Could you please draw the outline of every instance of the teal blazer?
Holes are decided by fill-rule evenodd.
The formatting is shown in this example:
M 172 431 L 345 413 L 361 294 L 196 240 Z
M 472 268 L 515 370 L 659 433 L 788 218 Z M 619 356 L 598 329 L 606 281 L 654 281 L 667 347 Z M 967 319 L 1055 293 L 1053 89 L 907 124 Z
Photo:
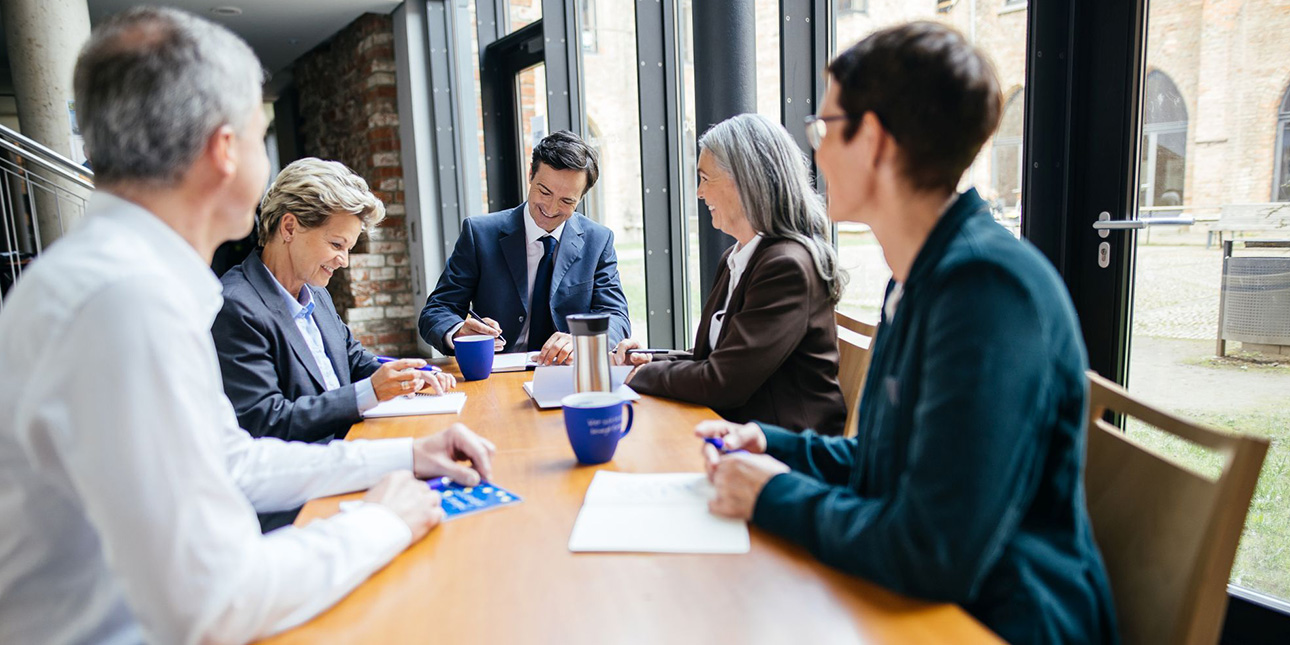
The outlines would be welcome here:
M 937 224 L 913 264 L 892 319 L 880 322 L 859 412 L 858 437 L 851 439 L 792 433 L 765 425 L 769 452 L 794 470 L 774 477 L 758 496 L 753 523 L 802 545 L 827 564 L 905 594 L 929 600 L 956 603 L 1011 643 L 1114 643 L 1118 641 L 1109 586 L 1087 513 L 1082 478 L 1085 440 L 1086 356 L 1078 324 L 1064 284 L 1044 257 L 991 220 L 986 203 L 972 189 L 958 198 Z

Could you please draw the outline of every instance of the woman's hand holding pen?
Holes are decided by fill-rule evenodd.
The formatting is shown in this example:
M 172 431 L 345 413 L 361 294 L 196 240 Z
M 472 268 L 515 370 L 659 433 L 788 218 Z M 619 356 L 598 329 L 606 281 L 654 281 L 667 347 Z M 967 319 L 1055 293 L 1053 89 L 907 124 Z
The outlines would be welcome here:
M 386 401 L 398 396 L 412 394 L 422 389 L 431 375 L 418 369 L 426 365 L 426 361 L 419 359 L 399 359 L 382 364 L 371 377 L 371 385 L 378 401 Z M 436 381 L 436 391 L 440 391 L 440 384 Z
M 760 492 L 775 475 L 791 472 L 787 465 L 766 454 L 767 441 L 764 433 L 756 423 L 738 424 L 725 421 L 710 420 L 699 423 L 695 429 L 695 435 L 704 440 L 702 450 L 707 476 L 712 483 L 716 493 L 709 503 L 709 510 L 716 515 L 751 520 Z
M 639 366 L 651 362 L 652 358 L 651 354 L 639 353 L 626 354 L 628 350 L 644 348 L 644 344 L 638 340 L 629 338 L 621 341 L 615 349 L 612 356 L 614 365 L 628 365 Z

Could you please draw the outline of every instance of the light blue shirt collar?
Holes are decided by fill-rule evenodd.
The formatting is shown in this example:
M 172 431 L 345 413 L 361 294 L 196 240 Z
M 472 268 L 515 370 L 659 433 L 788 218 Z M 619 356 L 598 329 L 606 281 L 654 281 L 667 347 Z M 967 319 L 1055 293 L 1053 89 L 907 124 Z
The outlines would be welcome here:
M 313 312 L 314 308 L 314 303 L 312 299 L 312 294 L 307 285 L 302 285 L 299 296 L 292 296 L 279 281 L 275 278 L 274 283 L 287 306 L 293 319 L 310 316 Z

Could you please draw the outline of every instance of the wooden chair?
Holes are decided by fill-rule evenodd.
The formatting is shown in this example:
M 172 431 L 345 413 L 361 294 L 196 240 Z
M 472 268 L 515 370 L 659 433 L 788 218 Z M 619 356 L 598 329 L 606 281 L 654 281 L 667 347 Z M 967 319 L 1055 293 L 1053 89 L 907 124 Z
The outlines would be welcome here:
M 1188 422 L 1137 401 L 1118 385 L 1090 371 L 1089 414 L 1085 479 L 1089 512 L 1095 538 L 1105 561 L 1114 598 L 1120 633 L 1126 645 L 1165 643 L 1188 644 L 1217 643 L 1227 604 L 1226 588 L 1247 512 L 1269 443 L 1261 438 L 1212 430 Z M 1121 430 L 1103 419 L 1107 410 L 1138 419 L 1165 432 L 1218 453 L 1224 460 L 1218 479 L 1209 479 L 1129 440 Z
M 856 435 L 858 418 L 857 410 L 870 360 L 870 347 L 877 328 L 873 325 L 862 322 L 842 312 L 834 312 L 838 328 L 839 366 L 839 381 L 847 408 L 847 415 L 844 435 L 850 437 Z

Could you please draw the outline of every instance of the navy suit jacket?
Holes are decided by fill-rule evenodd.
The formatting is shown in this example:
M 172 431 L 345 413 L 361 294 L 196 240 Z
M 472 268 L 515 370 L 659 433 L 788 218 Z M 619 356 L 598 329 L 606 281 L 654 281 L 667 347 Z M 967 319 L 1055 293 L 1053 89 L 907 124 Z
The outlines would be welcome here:
M 225 391 L 234 408 L 240 425 L 253 436 L 322 443 L 345 435 L 351 425 L 361 420 L 353 382 L 367 378 L 380 367 L 374 356 L 363 349 L 340 318 L 326 289 L 309 286 L 315 307 L 313 315 L 321 334 L 324 346 L 341 387 L 326 392 L 322 375 L 282 296 L 275 279 L 262 262 L 258 249 L 222 277 L 224 304 L 213 325 L 212 334 L 218 353 Z
M 523 218 L 528 216 L 525 203 L 513 209 L 467 218 L 445 269 L 420 315 L 419 332 L 426 341 L 445 354 L 455 353 L 444 342 L 444 335 L 468 315 L 468 307 L 499 322 L 509 352 L 518 338 L 529 310 L 525 231 Z M 568 333 L 565 315 L 587 313 L 606 313 L 610 315 L 609 342 L 611 347 L 631 334 L 627 302 L 620 284 L 612 231 L 576 212 L 568 219 L 555 253 L 550 302 L 555 329 Z M 547 339 L 530 339 L 527 349 L 538 350 Z

